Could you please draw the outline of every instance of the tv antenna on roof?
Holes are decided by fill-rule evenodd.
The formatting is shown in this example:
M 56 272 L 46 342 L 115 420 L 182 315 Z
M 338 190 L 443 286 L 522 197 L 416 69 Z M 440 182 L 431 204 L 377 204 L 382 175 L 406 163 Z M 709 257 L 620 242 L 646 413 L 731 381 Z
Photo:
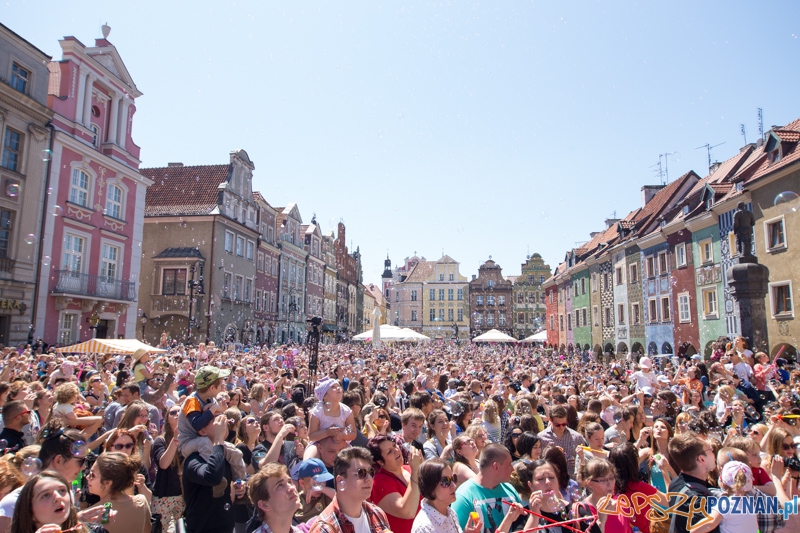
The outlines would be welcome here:
M 716 147 L 720 146 L 726 142 L 723 142 L 716 145 L 711 146 L 709 143 L 707 143 L 696 148 L 694 149 L 706 148 L 708 157 L 708 166 L 710 170 L 711 164 L 711 150 Z
M 745 124 L 743 123 L 741 124 L 740 125 L 740 132 L 743 136 L 744 140 L 744 144 L 747 145 L 746 128 Z
M 671 151 L 663 154 L 659 154 L 659 175 L 662 179 L 662 185 L 669 182 L 668 169 L 668 162 L 670 158 L 675 162 L 679 161 L 679 156 L 680 154 L 676 151 Z M 663 156 L 664 160 L 664 173 L 663 177 L 661 176 L 660 171 L 660 163 Z
M 757 111 L 759 126 L 759 138 L 763 140 L 764 133 L 763 130 L 763 109 L 759 107 L 758 109 L 757 107 Z

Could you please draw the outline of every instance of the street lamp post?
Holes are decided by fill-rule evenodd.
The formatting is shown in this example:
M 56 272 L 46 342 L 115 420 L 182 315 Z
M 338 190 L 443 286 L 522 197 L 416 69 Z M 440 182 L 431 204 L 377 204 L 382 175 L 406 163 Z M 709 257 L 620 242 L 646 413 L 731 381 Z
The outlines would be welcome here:
M 140 318 L 141 328 L 141 338 L 142 342 L 145 342 L 145 327 L 148 321 L 148 317 L 144 312 Z
M 193 316 L 193 304 L 195 295 L 204 295 L 203 280 L 202 269 L 203 271 L 203 264 L 200 260 L 200 273 L 199 278 L 195 281 L 195 274 L 197 270 L 198 261 L 190 267 L 191 278 L 188 282 L 189 288 L 189 307 L 186 343 L 191 344 L 191 331 L 196 319 Z

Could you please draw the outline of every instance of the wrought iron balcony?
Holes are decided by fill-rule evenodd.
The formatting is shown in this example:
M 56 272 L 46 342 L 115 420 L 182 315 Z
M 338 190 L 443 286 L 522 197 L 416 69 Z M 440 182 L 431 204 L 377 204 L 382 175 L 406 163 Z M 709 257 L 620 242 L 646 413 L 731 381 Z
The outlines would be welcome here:
M 84 274 L 68 270 L 57 270 L 56 275 L 56 282 L 51 293 L 58 294 L 84 296 L 123 301 L 135 301 L 137 296 L 135 288 L 135 282 L 127 281 L 101 276 Z
M 8 273 L 12 273 L 15 265 L 15 260 L 8 258 L 0 258 L 0 272 Z

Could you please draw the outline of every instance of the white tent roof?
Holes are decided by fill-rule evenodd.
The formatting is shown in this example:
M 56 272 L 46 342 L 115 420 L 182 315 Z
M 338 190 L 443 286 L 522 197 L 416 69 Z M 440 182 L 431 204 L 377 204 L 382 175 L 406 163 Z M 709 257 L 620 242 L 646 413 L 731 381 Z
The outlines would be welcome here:
M 414 331 L 406 328 L 402 328 L 392 325 L 384 324 L 380 326 L 380 338 L 381 342 L 414 342 L 431 340 L 429 338 Z M 368 342 L 372 340 L 373 334 L 373 330 L 371 329 L 354 336 L 351 340 L 358 341 L 363 341 Z
M 140 348 L 144 348 L 153 353 L 164 353 L 166 350 L 150 346 L 136 339 L 93 339 L 77 344 L 55 349 L 60 353 L 96 353 L 119 354 L 132 354 Z
M 543 331 L 532 335 L 519 342 L 547 342 L 547 332 Z
M 517 340 L 510 336 L 496 329 L 493 329 L 473 339 L 473 342 L 517 342 Z

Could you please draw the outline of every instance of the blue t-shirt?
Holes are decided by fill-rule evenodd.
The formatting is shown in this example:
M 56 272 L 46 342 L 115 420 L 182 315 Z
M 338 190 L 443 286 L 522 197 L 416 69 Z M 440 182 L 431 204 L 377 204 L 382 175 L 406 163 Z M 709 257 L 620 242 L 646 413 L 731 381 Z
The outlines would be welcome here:
M 470 513 L 474 510 L 480 514 L 483 525 L 482 533 L 494 533 L 508 512 L 509 505 L 501 500 L 510 501 L 516 503 L 521 503 L 518 493 L 510 483 L 502 483 L 490 490 L 477 484 L 473 478 L 462 484 L 456 491 L 456 500 L 452 505 L 462 529 L 467 525 Z

